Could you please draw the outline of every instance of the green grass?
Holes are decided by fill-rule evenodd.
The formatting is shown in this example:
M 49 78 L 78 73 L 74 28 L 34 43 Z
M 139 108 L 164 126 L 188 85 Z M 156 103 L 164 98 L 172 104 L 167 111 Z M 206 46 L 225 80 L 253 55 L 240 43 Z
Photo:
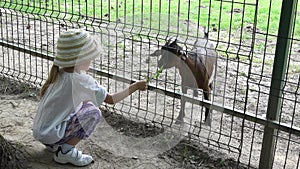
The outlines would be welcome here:
M 187 1 L 183 0 L 171 1 L 153 0 L 122 0 L 98 1 L 88 0 L 88 3 L 72 0 L 54 0 L 49 2 L 37 0 L 26 0 L 20 1 L 16 0 L 12 0 L 12 4 L 7 0 L 0 2 L 0 6 L 7 8 L 14 9 L 34 14 L 43 14 L 47 16 L 77 20 L 82 16 L 87 16 L 105 19 L 112 21 L 125 17 L 130 20 L 131 16 L 137 16 L 136 19 L 139 20 L 138 16 L 143 16 L 145 18 L 150 18 L 150 13 L 152 13 L 152 26 L 154 25 L 158 26 L 155 22 L 153 25 L 153 20 L 168 25 L 168 18 L 159 18 L 158 13 L 168 14 L 170 13 L 173 19 L 187 20 L 187 19 L 196 23 L 200 22 L 201 25 L 206 26 L 216 25 L 219 30 L 234 30 L 241 29 L 242 24 L 244 26 L 257 22 L 257 28 L 263 31 L 268 31 L 273 34 L 277 32 L 281 6 L 281 0 L 272 0 L 272 4 L 267 0 L 260 0 L 258 5 L 257 16 L 257 20 L 255 17 L 256 6 L 251 4 L 255 4 L 255 0 L 245 0 L 246 4 L 219 1 L 215 0 L 200 0 L 202 1 L 194 0 Z M 299 18 L 295 26 L 299 29 L 300 23 Z M 233 1 L 244 3 L 244 0 Z M 235 9 L 236 12 L 230 12 Z M 150 24 L 150 22 L 146 23 L 143 24 Z M 297 37 L 299 34 L 297 30 Z
M 295 73 L 300 73 L 300 65 L 292 64 L 290 65 L 289 66 L 289 70 L 290 68 L 289 72 L 293 73 L 297 74 Z
M 221 51 L 228 51 L 235 52 L 236 48 L 230 43 L 241 44 L 248 46 L 245 50 L 250 50 L 249 47 L 252 41 L 252 33 L 253 25 L 256 24 L 257 31 L 261 33 L 255 35 L 256 39 L 254 49 L 258 53 L 263 53 L 264 50 L 270 51 L 274 50 L 275 45 L 266 44 L 269 41 L 275 41 L 276 39 L 279 24 L 281 7 L 282 0 L 259 0 L 256 6 L 256 0 L 234 0 L 234 3 L 229 1 L 211 0 L 174 0 L 170 1 L 156 0 L 88 0 L 86 4 L 84 0 L 55 0 L 51 1 L 33 0 L 1 0 L 0 7 L 12 9 L 49 18 L 83 23 L 89 28 L 92 26 L 98 26 L 99 22 L 92 24 L 94 18 L 99 21 L 108 22 L 114 22 L 110 25 L 119 30 L 126 29 L 131 31 L 123 33 L 125 37 L 140 41 L 145 38 L 150 40 L 158 36 L 162 38 L 180 35 L 179 39 L 184 41 L 187 37 L 184 36 L 202 37 L 203 33 L 197 27 L 198 24 L 209 28 L 210 32 L 215 31 L 210 36 L 211 39 L 215 39 L 219 42 L 217 48 Z M 297 14 L 293 39 L 300 39 L 300 20 Z M 268 41 L 264 41 L 269 33 L 276 36 L 268 36 Z M 297 13 L 300 13 L 300 3 L 298 3 Z M 120 22 L 126 24 L 118 24 L 114 27 L 114 23 Z M 240 59 L 246 61 L 250 59 L 241 57 Z M 187 25 L 187 19 L 191 24 Z M 230 57 L 237 58 L 237 55 Z

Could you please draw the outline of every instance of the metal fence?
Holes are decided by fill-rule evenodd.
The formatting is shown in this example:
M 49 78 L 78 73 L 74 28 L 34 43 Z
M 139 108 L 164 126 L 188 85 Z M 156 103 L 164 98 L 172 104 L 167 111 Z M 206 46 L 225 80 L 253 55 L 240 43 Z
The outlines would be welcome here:
M 112 92 L 117 91 L 133 81 L 150 78 L 159 70 L 157 63 L 158 57 L 151 57 L 150 54 L 161 47 L 169 37 L 176 37 L 183 46 L 190 49 L 196 40 L 203 37 L 204 26 L 209 34 L 209 39 L 214 43 L 218 53 L 217 70 L 212 93 L 212 101 L 205 101 L 202 95 L 193 98 L 192 93 L 182 94 L 180 87 L 181 77 L 175 68 L 164 70 L 157 79 L 152 79 L 149 83 L 149 91 L 137 93 L 122 102 L 110 108 L 128 118 L 158 125 L 162 127 L 173 126 L 180 109 L 180 101 L 183 97 L 187 101 L 185 123 L 189 127 L 185 128 L 190 140 L 196 140 L 202 144 L 226 153 L 249 168 L 299 168 L 300 162 L 300 92 L 299 88 L 300 80 L 300 33 L 299 4 L 297 0 L 232 0 L 168 1 L 118 0 L 114 1 L 92 0 L 83 1 L 61 0 L 52 1 L 34 0 L 2 0 L 0 4 L 0 49 L 1 53 L 0 62 L 0 75 L 20 80 L 40 87 L 46 78 L 55 55 L 55 46 L 57 35 L 61 32 L 71 28 L 83 28 L 98 35 L 102 43 L 103 52 L 102 56 L 94 61 L 90 73 Z M 212 111 L 212 125 L 208 126 L 202 123 L 204 111 L 203 107 L 209 107 Z

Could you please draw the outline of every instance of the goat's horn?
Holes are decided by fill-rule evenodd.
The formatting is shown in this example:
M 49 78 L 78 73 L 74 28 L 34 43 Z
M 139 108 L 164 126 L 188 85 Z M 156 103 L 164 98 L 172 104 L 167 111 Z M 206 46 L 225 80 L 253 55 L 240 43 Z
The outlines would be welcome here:
M 172 42 L 173 37 L 172 37 L 168 39 L 167 44 L 170 44 L 171 40 Z
M 209 30 L 205 27 L 204 28 L 204 38 L 208 39 L 209 34 Z

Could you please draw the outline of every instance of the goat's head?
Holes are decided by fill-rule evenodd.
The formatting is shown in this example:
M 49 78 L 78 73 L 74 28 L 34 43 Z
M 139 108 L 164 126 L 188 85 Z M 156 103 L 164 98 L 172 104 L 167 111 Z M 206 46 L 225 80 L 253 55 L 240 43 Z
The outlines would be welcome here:
M 170 39 L 166 42 L 166 43 L 161 49 L 157 50 L 149 56 L 160 56 L 161 54 L 161 58 L 158 61 L 158 67 L 170 68 L 174 66 L 177 66 L 181 61 L 181 59 L 186 59 L 183 57 L 185 57 L 183 53 L 183 48 L 178 45 L 177 43 L 177 39 L 174 40 Z

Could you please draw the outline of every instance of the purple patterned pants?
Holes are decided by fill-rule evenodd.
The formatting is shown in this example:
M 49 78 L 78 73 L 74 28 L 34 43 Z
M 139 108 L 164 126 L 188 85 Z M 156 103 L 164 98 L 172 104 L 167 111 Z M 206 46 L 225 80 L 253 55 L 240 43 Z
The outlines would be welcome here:
M 83 103 L 83 104 L 79 111 L 75 114 L 68 120 L 66 129 L 64 137 L 62 139 L 55 143 L 50 145 L 47 144 L 47 146 L 51 146 L 64 144 L 72 138 L 76 137 L 82 139 L 87 139 L 92 133 L 97 125 L 100 121 L 101 116 L 101 112 L 98 107 L 97 107 L 92 103 L 90 102 L 86 102 L 88 103 Z

